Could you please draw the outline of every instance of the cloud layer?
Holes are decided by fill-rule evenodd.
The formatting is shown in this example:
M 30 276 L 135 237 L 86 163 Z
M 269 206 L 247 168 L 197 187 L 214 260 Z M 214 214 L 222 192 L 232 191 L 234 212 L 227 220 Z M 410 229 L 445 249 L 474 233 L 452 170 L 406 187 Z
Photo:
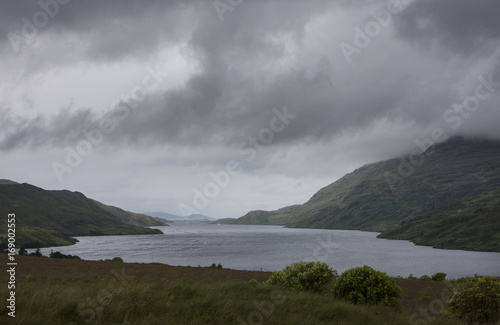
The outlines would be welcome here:
M 500 139 L 500 87 L 494 83 L 500 80 L 500 23 L 496 16 L 500 9 L 498 1 L 490 0 L 473 3 L 467 0 L 441 1 L 422 0 L 358 1 L 198 1 L 42 1 L 44 7 L 34 2 L 7 1 L 0 3 L 0 66 L 2 70 L 0 110 L 0 149 L 6 156 L 19 152 L 61 152 L 52 160 L 63 161 L 68 147 L 76 148 L 93 129 L 103 134 L 91 159 L 110 161 L 109 152 L 119 152 L 129 156 L 142 152 L 157 151 L 167 174 L 174 168 L 167 152 L 182 151 L 189 152 L 188 166 L 200 165 L 203 169 L 218 168 L 233 157 L 245 161 L 245 176 L 283 174 L 287 180 L 305 178 L 331 180 L 358 164 L 385 158 L 410 150 L 416 138 L 429 137 L 433 129 L 440 128 L 448 135 L 459 134 L 485 135 Z M 482 80 L 492 80 L 489 88 L 483 84 L 481 91 L 490 94 L 471 110 L 456 110 L 453 105 L 469 105 Z M 281 131 L 268 135 L 277 110 L 295 116 Z M 261 147 L 255 160 L 246 161 L 241 148 L 248 148 L 253 136 Z M 354 51 L 347 56 L 341 45 L 349 44 Z M 217 152 L 217 157 L 204 155 L 202 151 Z M 338 162 L 338 169 L 324 167 Z M 46 176 L 42 184 L 53 184 Z M 304 197 L 313 194 L 311 185 Z M 101 79 L 109 81 L 96 88 Z M 321 163 L 313 157 L 325 156 Z M 347 154 L 340 159 L 339 150 Z M 298 151 L 307 157 L 299 159 Z M 186 188 L 194 186 L 194 179 Z

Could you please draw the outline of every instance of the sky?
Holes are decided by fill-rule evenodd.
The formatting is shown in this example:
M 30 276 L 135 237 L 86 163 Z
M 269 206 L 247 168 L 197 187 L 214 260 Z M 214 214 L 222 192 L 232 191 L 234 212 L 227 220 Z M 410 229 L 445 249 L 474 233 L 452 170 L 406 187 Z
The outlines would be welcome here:
M 161 211 L 181 215 L 200 213 L 216 218 L 239 217 L 252 210 L 270 210 L 306 202 L 316 191 L 367 163 L 388 159 L 419 149 L 422 143 L 440 142 L 456 134 L 500 139 L 500 2 L 493 0 L 384 0 L 380 1 L 344 0 L 207 0 L 176 1 L 154 0 L 51 0 L 29 1 L 8 0 L 0 2 L 0 178 L 29 183 L 50 190 L 66 189 L 80 192 L 96 200 L 136 212 Z

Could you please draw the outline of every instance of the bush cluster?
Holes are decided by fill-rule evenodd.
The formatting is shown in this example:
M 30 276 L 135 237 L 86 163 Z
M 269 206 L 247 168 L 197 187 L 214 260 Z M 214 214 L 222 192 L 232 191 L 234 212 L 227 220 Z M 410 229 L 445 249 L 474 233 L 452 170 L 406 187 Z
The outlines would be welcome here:
M 444 281 L 447 275 L 448 274 L 441 272 L 439 272 L 432 275 L 431 279 L 434 281 Z
M 477 323 L 482 324 L 495 323 L 500 317 L 500 279 L 490 276 L 467 279 L 455 290 L 448 301 L 448 306 L 444 312 L 449 316 L 463 320 L 471 324 Z
M 221 263 L 215 264 L 217 263 L 212 263 L 212 265 L 208 267 L 215 268 L 221 268 L 219 269 L 223 268 Z
M 301 291 L 321 292 L 328 283 L 330 283 L 333 277 L 337 275 L 336 271 L 331 269 L 326 263 L 320 262 L 307 262 L 304 261 L 300 262 L 294 263 L 280 271 L 273 272 L 272 276 L 264 283 L 274 285 L 279 285 Z
M 345 271 L 337 280 L 334 289 L 334 294 L 337 299 L 345 300 L 357 304 L 378 304 L 396 307 L 399 307 L 399 300 L 402 291 L 400 287 L 396 285 L 395 281 L 385 273 L 377 271 L 365 265 L 362 267 L 356 267 Z
M 61 253 L 57 251 L 55 252 L 51 251 L 51 253 L 49 255 L 50 258 L 54 258 L 71 259 L 75 259 L 79 260 L 82 259 L 78 256 L 74 255 L 66 255 Z
M 41 253 L 40 248 L 37 248 L 36 251 L 28 254 L 27 250 L 23 247 L 20 247 L 19 252 L 18 250 L 18 255 L 35 256 L 40 257 L 44 256 Z
M 444 281 L 447 275 L 447 274 L 442 272 L 438 272 L 431 276 L 431 277 L 427 275 L 423 275 L 418 279 L 422 280 L 427 281 L 433 280 L 431 281 Z M 411 274 L 410 274 L 412 279 L 417 279 Z M 409 279 L 411 278 L 409 277 L 408 277 Z
M 123 259 L 120 257 L 115 257 L 111 259 L 105 259 L 104 261 L 108 262 L 122 262 L 123 264 Z M 101 260 L 98 261 L 103 261 L 102 258 Z

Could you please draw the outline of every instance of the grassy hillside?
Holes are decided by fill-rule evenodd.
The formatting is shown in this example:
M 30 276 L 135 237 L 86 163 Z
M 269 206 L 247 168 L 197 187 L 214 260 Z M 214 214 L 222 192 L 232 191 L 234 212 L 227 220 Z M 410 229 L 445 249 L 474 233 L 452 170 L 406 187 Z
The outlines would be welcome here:
M 99 207 L 107 211 L 122 221 L 131 224 L 142 227 L 159 226 L 168 226 L 165 222 L 160 219 L 154 218 L 150 216 L 143 214 L 126 211 L 117 207 L 113 206 L 106 205 L 100 202 L 93 200 Z
M 100 208 L 97 204 L 80 193 L 67 191 L 49 191 L 27 184 L 12 184 L 8 185 L 0 185 L 0 215 L 5 216 L 0 219 L 0 246 L 4 246 L 6 242 L 6 233 L 7 214 L 16 213 L 16 242 L 18 246 L 33 247 L 67 245 L 75 242 L 70 236 L 103 235 L 149 234 L 162 233 L 158 230 L 143 228 L 123 222 L 110 213 Z
M 410 240 L 417 244 L 432 246 L 439 248 L 462 249 L 484 251 L 495 251 L 500 252 L 500 190 L 482 193 L 470 199 L 460 201 L 443 208 L 438 209 L 432 212 L 403 222 L 397 227 L 383 233 L 378 237 L 392 239 L 403 239 Z
M 331 284 L 323 294 L 301 293 L 274 287 L 267 287 L 249 284 L 249 279 L 256 279 L 260 283 L 269 278 L 270 273 L 263 272 L 191 267 L 176 267 L 158 264 L 140 264 L 54 259 L 18 256 L 16 296 L 16 319 L 8 317 L 6 307 L 0 310 L 0 324 L 69 324 L 148 324 L 327 324 L 346 325 L 385 324 L 406 325 L 414 324 L 445 325 L 459 325 L 464 323 L 440 316 L 440 306 L 444 305 L 443 298 L 454 284 L 447 281 L 440 282 L 403 279 L 396 279 L 397 284 L 402 288 L 401 307 L 400 313 L 388 307 L 355 305 L 335 300 L 331 292 Z M 7 286 L 0 286 L 0 296 L 7 297 Z M 2 272 L 0 278 L 1 283 L 7 283 L 7 272 Z M 0 263 L 6 264 L 6 255 L 0 253 Z
M 457 137 L 434 147 L 419 157 L 402 157 L 367 165 L 360 168 L 318 191 L 309 201 L 302 205 L 288 207 L 275 211 L 253 211 L 238 219 L 224 222 L 243 224 L 267 224 L 284 225 L 290 227 L 344 229 L 351 229 L 383 232 L 399 225 L 402 221 L 427 214 L 435 210 L 455 203 L 461 200 L 466 200 L 485 192 L 492 191 L 500 188 L 500 141 L 486 140 L 467 140 Z M 415 164 L 409 171 L 402 167 L 412 158 Z M 389 175 L 390 182 L 386 181 Z M 398 172 L 399 167 L 403 173 Z

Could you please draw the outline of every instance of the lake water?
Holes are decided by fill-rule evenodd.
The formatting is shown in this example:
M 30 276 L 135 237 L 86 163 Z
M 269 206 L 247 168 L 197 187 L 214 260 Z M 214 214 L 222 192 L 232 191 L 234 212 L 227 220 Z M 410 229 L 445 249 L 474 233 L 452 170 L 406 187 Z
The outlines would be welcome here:
M 80 242 L 72 246 L 47 248 L 41 249 L 43 255 L 48 256 L 51 249 L 66 254 L 77 255 L 86 260 L 106 259 L 120 256 L 126 262 L 149 263 L 153 262 L 185 266 L 208 266 L 214 263 L 221 263 L 224 268 L 251 270 L 275 271 L 297 261 L 324 261 L 340 273 L 349 268 L 366 265 L 393 276 L 407 276 L 411 273 L 416 276 L 431 275 L 437 272 L 444 272 L 448 274 L 447 278 L 454 278 L 477 275 L 491 275 L 500 276 L 500 253 L 473 252 L 456 250 L 443 250 L 415 245 L 407 241 L 376 239 L 378 233 L 346 230 L 291 229 L 275 226 L 221 225 L 197 223 L 174 223 L 169 227 L 154 227 L 162 230 L 164 235 L 145 235 L 76 237 Z

